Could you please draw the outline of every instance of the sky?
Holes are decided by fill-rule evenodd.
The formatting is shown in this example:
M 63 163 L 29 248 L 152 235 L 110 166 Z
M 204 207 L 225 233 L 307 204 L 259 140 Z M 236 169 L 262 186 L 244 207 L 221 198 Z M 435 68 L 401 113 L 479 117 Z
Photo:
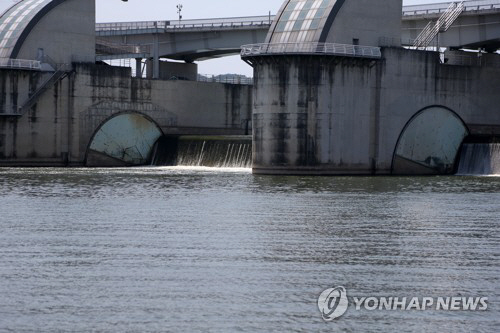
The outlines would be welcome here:
M 129 0 L 125 2 L 118 0 L 96 0 L 96 22 L 144 21 L 153 20 L 173 20 L 178 18 L 176 6 L 181 3 L 183 19 L 192 19 L 249 16 L 275 14 L 279 9 L 284 0 Z M 197 62 L 199 67 L 199 74 L 216 74 L 237 73 L 252 76 L 252 68 L 241 60 L 238 55 L 217 59 Z M 403 0 L 404 5 L 446 2 L 446 0 Z M 0 0 L 0 11 L 16 2 L 15 0 Z
M 120 0 L 96 0 L 97 12 L 97 22 L 120 21 L 163 20 L 172 20 L 177 18 L 177 4 L 183 4 L 182 13 L 183 19 L 190 19 L 245 16 L 263 15 L 267 15 L 270 10 L 273 15 L 277 12 L 284 0 L 128 0 L 128 2 L 124 2 Z M 403 0 L 405 5 L 429 3 L 447 2 L 447 0 Z

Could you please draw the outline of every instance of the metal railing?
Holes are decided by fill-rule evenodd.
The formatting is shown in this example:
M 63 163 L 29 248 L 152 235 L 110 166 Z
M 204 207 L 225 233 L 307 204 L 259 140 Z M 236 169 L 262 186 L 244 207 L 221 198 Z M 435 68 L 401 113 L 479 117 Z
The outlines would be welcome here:
M 135 22 L 122 22 L 100 23 L 96 24 L 96 33 L 103 32 L 117 31 L 116 32 L 131 30 L 152 30 L 159 29 L 164 30 L 169 23 L 169 21 L 139 21 Z
M 21 116 L 28 112 L 31 107 L 36 104 L 38 100 L 42 94 L 56 83 L 66 76 L 68 72 L 63 69 L 59 69 L 52 74 L 49 78 L 38 87 L 36 91 L 34 91 L 24 103 L 19 107 L 18 112 Z
M 337 55 L 354 57 L 375 58 L 381 58 L 381 51 L 379 47 L 365 46 L 344 44 L 328 43 L 263 43 L 259 44 L 255 44 L 243 45 L 241 51 L 241 57 L 261 55 L 288 54 L 314 54 Z
M 216 28 L 232 28 L 254 26 L 270 26 L 275 16 L 267 15 L 269 16 L 260 16 L 240 17 L 222 18 L 210 19 L 192 20 L 174 21 L 170 21 L 170 25 L 167 26 L 167 29 L 186 29 L 209 28 L 211 29 Z
M 33 70 L 41 70 L 41 62 L 36 60 L 15 59 L 5 58 L 0 58 L 0 68 L 24 69 Z
M 253 83 L 253 78 L 241 76 L 236 76 L 214 75 L 210 75 L 198 74 L 197 80 L 198 82 L 221 83 L 233 84 L 248 85 L 252 85 Z
M 443 16 L 439 19 L 443 21 L 440 31 L 447 31 L 455 21 L 465 9 L 464 1 L 454 3 L 450 5 L 449 10 L 443 14 Z
M 445 13 L 450 5 L 450 2 L 442 2 L 442 3 L 405 6 L 403 8 L 403 16 L 414 16 L 418 15 L 439 14 Z M 464 11 L 474 11 L 487 10 L 500 9 L 500 0 L 473 0 L 471 1 L 464 1 Z
M 275 16 L 266 16 L 235 17 L 227 18 L 221 18 L 192 20 L 170 21 L 149 21 L 127 22 L 101 23 L 96 23 L 96 32 L 120 32 L 134 30 L 161 30 L 166 31 L 171 30 L 194 29 L 208 29 L 231 28 L 258 26 L 270 26 Z
M 465 9 L 464 1 L 459 2 L 452 2 L 444 13 L 440 17 L 436 22 L 430 21 L 418 36 L 414 42 L 413 46 L 418 48 L 423 47 L 427 47 L 434 39 L 440 32 L 444 32 L 448 30 L 458 17 Z

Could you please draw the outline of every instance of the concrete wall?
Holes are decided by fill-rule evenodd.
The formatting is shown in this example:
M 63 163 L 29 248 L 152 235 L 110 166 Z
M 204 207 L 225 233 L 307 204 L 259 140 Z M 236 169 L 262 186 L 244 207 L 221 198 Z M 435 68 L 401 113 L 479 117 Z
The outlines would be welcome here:
M 159 61 L 159 78 L 165 80 L 169 80 L 173 79 L 178 80 L 185 80 L 196 81 L 198 73 L 198 65 L 193 63 L 186 63 L 166 61 Z M 147 60 L 146 72 L 147 78 L 153 78 L 153 60 Z
M 68 118 L 68 104 L 67 93 L 68 89 L 67 80 L 55 84 L 35 106 L 24 117 L 5 116 L 0 113 L 0 160 L 9 166 L 11 161 L 16 165 L 23 165 L 27 164 L 35 160 L 37 165 L 52 165 L 56 163 L 63 164 L 66 159 L 68 149 L 67 145 L 69 125 Z M 50 73 L 9 70 L 1 69 L 0 74 L 0 97 L 2 109 L 11 114 L 28 99 L 28 93 L 33 91 L 52 74 Z
M 347 44 L 356 44 L 352 41 L 359 40 L 359 45 L 378 46 L 381 37 L 397 40 L 401 39 L 401 22 L 402 0 L 347 0 L 342 6 L 333 23 L 325 42 Z
M 383 60 L 358 59 L 343 57 L 307 56 L 257 57 L 253 59 L 255 71 L 253 126 L 254 124 L 254 171 L 258 173 L 369 174 L 387 174 L 391 172 L 392 160 L 398 139 L 408 121 L 419 111 L 430 106 L 437 105 L 451 109 L 459 115 L 470 128 L 483 128 L 487 125 L 500 135 L 500 96 L 497 92 L 500 81 L 500 68 L 470 67 L 443 65 L 439 64 L 439 55 L 431 52 L 411 51 L 399 48 L 383 49 Z
M 431 105 L 437 105 L 446 107 L 457 113 L 470 129 L 473 134 L 480 134 L 481 128 L 490 126 L 497 127 L 490 134 L 499 134 L 500 118 L 500 96 L 497 91 L 500 84 L 500 68 L 486 67 L 440 65 L 439 54 L 421 51 L 410 51 L 395 49 L 384 49 L 385 61 L 382 65 L 380 104 L 380 140 L 378 144 L 379 168 L 387 170 L 390 166 L 390 159 L 394 151 L 397 140 L 404 126 L 415 113 Z
M 205 83 L 185 81 L 166 81 L 131 78 L 130 69 L 90 64 L 78 64 L 74 71 L 46 91 L 31 110 L 21 117 L 0 115 L 0 165 L 82 165 L 92 138 L 97 129 L 107 120 L 119 113 L 140 113 L 154 120 L 165 134 L 176 135 L 207 135 L 244 134 L 246 126 L 251 117 L 251 87 L 213 83 Z M 28 95 L 28 91 L 34 91 L 46 78 L 39 72 L 0 70 L 0 99 L 5 109 L 15 109 L 14 105 L 22 105 Z
M 45 54 L 51 58 L 57 63 L 63 63 L 70 64 L 74 61 L 95 62 L 95 0 L 67 0 L 56 7 L 44 16 L 33 29 L 29 35 L 21 48 L 18 58 L 23 59 L 37 59 L 38 49 L 42 48 Z

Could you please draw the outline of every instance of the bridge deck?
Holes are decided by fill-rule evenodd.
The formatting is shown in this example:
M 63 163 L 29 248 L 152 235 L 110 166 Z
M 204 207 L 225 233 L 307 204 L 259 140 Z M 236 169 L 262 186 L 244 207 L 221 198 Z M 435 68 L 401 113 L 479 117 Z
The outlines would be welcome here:
M 234 17 L 184 20 L 120 22 L 96 23 L 96 32 L 98 36 L 121 35 L 126 35 L 134 33 L 138 33 L 142 34 L 146 33 L 173 32 L 201 30 L 213 31 L 240 28 L 261 28 L 269 27 L 274 19 L 275 15 L 266 15 L 262 16 Z M 402 15 L 404 19 L 410 19 L 415 16 L 430 15 L 435 16 L 446 11 L 451 2 L 441 2 L 443 3 L 403 6 Z M 473 0 L 471 1 L 465 1 L 465 12 L 472 12 L 494 10 L 500 10 L 500 0 Z
M 157 56 L 178 60 L 193 61 L 208 58 L 239 53 L 241 44 L 251 44 L 262 43 L 274 19 L 273 15 L 258 16 L 183 20 L 97 23 L 96 28 L 98 58 L 101 60 L 126 58 L 132 56 L 136 58 L 153 57 L 157 47 Z M 466 17 L 477 18 L 490 15 L 494 21 L 483 22 L 479 20 L 464 22 L 468 29 L 465 35 L 471 36 L 465 43 L 458 23 L 447 38 L 443 38 L 441 42 L 449 43 L 449 47 L 471 46 L 486 47 L 485 42 L 492 47 L 488 49 L 495 49 L 500 39 L 500 34 L 496 35 L 496 29 L 500 30 L 500 20 L 492 16 L 500 14 L 500 0 L 471 0 L 465 2 L 465 10 L 461 16 Z M 402 41 L 411 40 L 415 38 L 429 20 L 436 19 L 448 8 L 451 2 L 442 3 L 404 6 L 402 13 L 403 24 Z M 482 29 L 485 24 L 489 25 L 487 33 L 481 33 L 489 40 L 473 40 L 477 34 L 474 29 Z
M 247 29 L 268 29 L 272 22 L 275 16 L 270 15 L 266 16 L 235 17 L 227 18 L 199 19 L 192 20 L 172 21 L 149 21 L 127 22 L 96 23 L 96 32 L 97 36 L 123 35 L 151 33 L 178 32 L 182 31 L 185 32 L 205 30 L 206 31 L 213 31 L 242 28 Z

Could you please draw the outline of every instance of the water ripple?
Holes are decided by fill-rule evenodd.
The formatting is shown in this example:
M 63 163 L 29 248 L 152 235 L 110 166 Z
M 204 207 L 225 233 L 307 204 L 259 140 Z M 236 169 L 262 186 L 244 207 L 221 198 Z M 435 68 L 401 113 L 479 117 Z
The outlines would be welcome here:
M 279 177 L 253 176 L 248 169 L 178 168 L 157 168 L 101 169 L 0 169 L 2 212 L 0 218 L 0 331 L 115 331 L 294 332 L 315 331 L 369 332 L 394 330 L 399 332 L 442 331 L 464 332 L 473 331 L 494 332 L 500 323 L 500 238 L 499 225 L 500 177 Z M 322 290 L 335 285 L 344 285 L 351 295 L 412 296 L 488 296 L 490 306 L 487 312 L 375 312 L 350 310 L 336 323 L 324 324 L 315 302 Z

